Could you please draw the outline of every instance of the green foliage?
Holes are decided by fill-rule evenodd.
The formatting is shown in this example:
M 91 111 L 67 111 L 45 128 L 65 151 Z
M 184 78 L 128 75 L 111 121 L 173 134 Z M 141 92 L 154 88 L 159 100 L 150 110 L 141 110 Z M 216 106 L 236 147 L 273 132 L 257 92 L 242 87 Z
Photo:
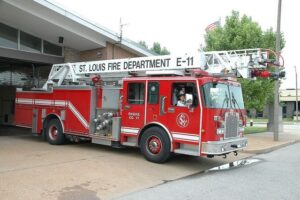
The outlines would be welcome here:
M 144 47 L 144 48 L 149 49 L 148 46 L 145 41 L 139 41 L 139 44 Z
M 266 132 L 267 131 L 267 127 L 259 127 L 253 126 L 251 127 L 247 126 L 249 127 L 245 127 L 245 131 L 244 134 L 250 134 L 257 133 Z
M 242 87 L 243 95 L 245 106 L 248 109 L 255 109 L 258 111 L 262 111 L 264 107 L 268 102 L 272 100 L 273 97 L 274 85 L 272 80 L 266 79 L 248 80 L 250 79 L 239 79 L 239 83 L 240 82 Z
M 170 55 L 170 51 L 165 47 L 164 46 L 160 53 L 162 55 Z
M 154 42 L 152 47 L 151 50 L 160 55 L 168 55 L 171 53 L 165 48 L 167 47 L 164 47 L 162 48 L 159 42 Z
M 156 54 L 163 55 L 170 55 L 170 51 L 165 47 L 162 48 L 160 43 L 158 42 L 154 42 L 152 47 L 150 49 L 148 46 L 145 41 L 140 41 L 139 44 L 144 47 L 156 53 Z
M 252 21 L 251 17 L 244 15 L 240 18 L 239 12 L 233 10 L 231 16 L 226 16 L 226 21 L 224 27 L 220 26 L 213 30 L 208 32 L 205 36 L 205 40 L 206 44 L 205 51 L 222 50 L 246 49 L 251 48 L 266 48 L 270 49 L 275 50 L 276 42 L 276 34 L 272 28 L 262 32 L 262 30 L 258 23 Z M 281 49 L 285 46 L 285 41 L 281 33 Z
M 160 54 L 161 50 L 161 46 L 159 42 L 154 42 L 152 47 L 151 50 L 158 54 Z
M 226 17 L 225 26 L 220 26 L 208 32 L 205 36 L 205 40 L 206 44 L 205 51 L 222 50 L 246 49 L 253 48 L 265 48 L 275 50 L 276 42 L 276 34 L 272 28 L 265 31 L 262 30 L 258 23 L 252 21 L 251 17 L 244 15 L 240 18 L 239 12 L 233 10 L 231 15 Z M 270 80 L 262 79 L 254 80 L 239 79 L 240 84 L 241 83 L 243 91 L 243 95 L 246 109 L 255 109 L 261 112 L 265 104 L 273 99 L 273 94 L 274 82 Z M 282 33 L 281 35 L 281 50 L 284 46 L 286 44 Z
M 271 49 L 275 51 L 276 50 L 275 46 L 276 48 L 276 34 L 271 27 L 270 29 L 268 29 L 264 32 L 263 33 L 262 39 L 261 48 Z M 280 39 L 280 49 L 283 49 L 285 45 L 285 40 L 282 32 L 281 34 Z

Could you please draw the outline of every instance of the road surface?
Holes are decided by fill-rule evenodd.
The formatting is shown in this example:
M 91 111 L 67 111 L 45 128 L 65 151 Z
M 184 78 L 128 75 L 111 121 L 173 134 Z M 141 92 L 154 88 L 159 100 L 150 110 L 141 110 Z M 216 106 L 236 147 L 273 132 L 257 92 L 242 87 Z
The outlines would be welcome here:
M 298 200 L 300 197 L 300 143 L 295 144 L 267 154 L 255 156 L 249 161 L 258 161 L 251 164 L 228 168 L 229 165 L 225 165 L 225 169 L 215 168 L 214 170 L 203 173 L 196 176 L 192 176 L 179 180 L 170 182 L 121 197 L 119 200 L 137 200 L 141 199 L 145 200 L 150 199 L 180 200 L 197 199 L 218 199 L 227 200 L 241 199 L 245 200 L 260 199 L 270 199 L 274 200 L 279 199 Z
M 0 199 L 11 200 L 21 200 L 26 199 L 35 200 L 63 200 L 86 199 L 90 200 L 99 199 L 111 199 L 129 193 L 160 184 L 164 182 L 178 179 L 237 159 L 241 159 L 250 156 L 249 154 L 241 153 L 235 158 L 232 153 L 227 159 L 217 157 L 212 159 L 195 157 L 180 155 L 175 156 L 167 163 L 161 165 L 149 162 L 145 160 L 138 149 L 133 148 L 117 149 L 89 143 L 68 143 L 64 145 L 50 145 L 39 137 L 31 135 L 30 130 L 13 127 L 0 127 Z

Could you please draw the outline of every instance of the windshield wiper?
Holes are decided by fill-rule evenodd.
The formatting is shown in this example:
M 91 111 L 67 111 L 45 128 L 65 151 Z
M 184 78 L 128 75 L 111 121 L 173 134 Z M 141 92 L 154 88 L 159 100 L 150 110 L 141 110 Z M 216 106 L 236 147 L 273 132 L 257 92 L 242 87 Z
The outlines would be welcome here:
M 224 98 L 220 112 L 220 116 L 224 115 L 223 114 L 224 106 L 226 102 L 226 108 L 228 108 L 229 104 L 229 98 L 227 92 L 225 92 L 225 98 Z
M 232 101 L 234 108 L 238 108 L 239 112 L 241 115 L 242 118 L 243 116 L 243 114 L 239 105 L 233 93 L 234 92 L 231 93 Z

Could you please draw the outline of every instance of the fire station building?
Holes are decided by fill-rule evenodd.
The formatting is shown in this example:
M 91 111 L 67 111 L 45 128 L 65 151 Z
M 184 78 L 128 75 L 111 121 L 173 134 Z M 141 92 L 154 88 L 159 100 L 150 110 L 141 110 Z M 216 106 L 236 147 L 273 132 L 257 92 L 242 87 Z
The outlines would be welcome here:
M 124 38 L 120 39 L 119 34 L 113 32 L 99 25 L 97 25 L 81 17 L 70 12 L 48 0 L 34 0 L 30 1 L 10 0 L 0 0 L 0 124 L 12 124 L 14 117 L 14 113 L 15 91 L 16 87 L 41 87 L 46 80 L 52 65 L 56 63 L 87 61 L 112 59 L 145 56 L 151 56 L 153 53 L 134 42 Z

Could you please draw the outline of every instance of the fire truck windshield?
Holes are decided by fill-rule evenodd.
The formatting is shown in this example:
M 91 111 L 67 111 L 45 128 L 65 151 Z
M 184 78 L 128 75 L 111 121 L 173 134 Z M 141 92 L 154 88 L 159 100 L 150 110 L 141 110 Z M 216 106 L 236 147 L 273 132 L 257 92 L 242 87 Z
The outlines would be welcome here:
M 207 83 L 202 86 L 202 90 L 204 102 L 204 105 L 209 108 L 213 108 L 228 109 L 232 108 L 235 109 L 238 107 L 240 109 L 244 109 L 244 106 L 242 92 L 241 87 L 239 86 L 230 85 L 222 83 Z

